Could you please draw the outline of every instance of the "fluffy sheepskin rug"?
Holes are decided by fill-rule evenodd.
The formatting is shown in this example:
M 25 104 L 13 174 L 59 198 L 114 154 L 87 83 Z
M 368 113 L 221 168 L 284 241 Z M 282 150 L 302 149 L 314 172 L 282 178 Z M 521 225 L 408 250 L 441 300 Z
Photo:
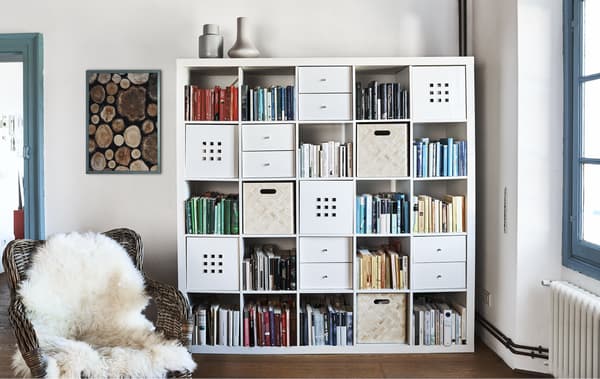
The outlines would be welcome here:
M 150 301 L 144 290 L 144 279 L 134 266 L 126 251 L 115 241 L 103 235 L 92 233 L 84 234 L 72 233 L 57 235 L 49 239 L 34 256 L 28 279 L 23 282 L 19 290 L 39 338 L 40 346 L 48 361 L 47 377 L 165 377 L 168 370 L 193 370 L 196 366 L 187 350 L 176 341 L 168 340 L 154 332 L 153 324 L 140 313 Z M 13 367 L 17 375 L 30 376 L 30 372 L 18 349 L 13 358 Z

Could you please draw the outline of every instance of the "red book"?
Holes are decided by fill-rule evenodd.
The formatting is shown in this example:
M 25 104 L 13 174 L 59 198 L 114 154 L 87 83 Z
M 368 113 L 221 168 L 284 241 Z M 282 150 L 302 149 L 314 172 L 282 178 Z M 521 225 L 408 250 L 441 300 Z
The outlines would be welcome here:
M 256 322 L 257 328 L 257 337 L 256 346 L 264 346 L 263 329 L 263 315 L 260 307 L 257 307 L 257 312 L 256 310 L 257 318 L 257 324 Z
M 204 106 L 203 91 L 202 89 L 197 89 L 197 109 L 196 120 L 200 121 L 203 120 L 203 116 L 204 114 L 203 110 Z
M 247 310 L 242 314 L 244 314 L 243 325 L 243 337 L 244 345 L 242 346 L 250 346 L 250 334 L 249 336 L 250 328 L 249 311 Z
M 214 90 L 213 105 L 213 120 L 218 120 L 220 119 L 219 108 L 219 104 L 221 88 L 219 86 L 215 86 Z
M 224 121 L 225 119 L 225 88 L 219 90 L 219 100 L 218 104 L 219 108 L 219 119 L 220 121 Z
M 264 340 L 265 346 L 270 346 L 272 345 L 271 341 L 272 337 L 270 331 L 269 312 L 267 308 L 263 314 L 264 330 Z
M 232 99 L 233 105 L 232 120 L 237 121 L 238 119 L 238 94 L 239 88 L 234 86 L 232 91 L 233 93 L 233 101 Z
M 211 118 L 211 110 L 212 112 L 211 105 L 211 89 L 205 89 L 205 120 L 209 121 L 213 120 Z
M 274 316 L 275 324 L 275 328 L 274 345 L 277 346 L 282 346 L 281 339 L 281 314 L 279 313 L 275 313 Z
M 281 315 L 281 346 L 288 346 L 287 341 L 287 322 L 286 311 L 284 308 Z
M 226 87 L 224 102 L 224 113 L 225 113 L 224 117 L 224 121 L 231 121 L 230 114 L 230 108 L 231 104 L 230 100 L 231 94 L 231 86 L 227 86 L 229 87 Z

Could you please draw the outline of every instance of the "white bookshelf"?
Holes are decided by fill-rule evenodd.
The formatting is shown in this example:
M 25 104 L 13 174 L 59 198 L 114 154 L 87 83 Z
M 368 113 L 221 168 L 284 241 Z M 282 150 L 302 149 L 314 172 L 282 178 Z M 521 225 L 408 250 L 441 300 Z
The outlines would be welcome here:
M 176 91 L 177 219 L 178 287 L 193 303 L 205 297 L 237 306 L 243 311 L 246 299 L 281 295 L 295 301 L 296 322 L 299 322 L 299 309 L 306 296 L 318 294 L 339 294 L 348 298 L 353 311 L 354 345 L 348 346 L 232 347 L 228 346 L 193 345 L 190 349 L 192 353 L 236 354 L 319 354 L 404 353 L 450 353 L 474 351 L 475 267 L 475 132 L 474 95 L 474 61 L 472 57 L 387 57 L 383 58 L 268 58 L 246 59 L 178 59 Z M 410 233 L 394 234 L 356 234 L 355 198 L 364 188 L 407 193 L 412 200 L 412 195 L 450 193 L 465 195 L 466 212 L 465 233 L 412 233 L 412 212 L 410 212 Z M 241 90 L 238 99 L 239 108 L 238 121 L 185 121 L 184 116 L 184 85 L 195 84 L 206 87 L 231 85 L 237 78 L 237 84 L 258 85 L 291 84 L 295 86 L 295 121 L 241 121 Z M 399 124 L 408 125 L 407 155 L 408 176 L 357 177 L 357 129 L 361 124 Z M 294 218 L 293 234 L 246 234 L 243 227 L 243 182 L 285 182 L 293 184 Z M 294 141 L 294 176 L 244 178 L 242 128 L 249 126 L 259 128 L 263 125 L 292 125 Z M 276 291 L 243 290 L 241 265 L 245 246 L 258 242 L 285 239 L 296 248 L 296 290 Z M 414 345 L 412 313 L 414 300 L 424 294 L 437 294 L 455 297 L 467 307 L 467 343 L 449 345 Z M 299 100 L 300 85 L 299 72 L 302 67 L 311 67 L 311 72 L 338 67 L 349 69 L 350 74 L 346 88 L 351 99 L 346 118 L 340 120 L 322 119 L 298 120 L 304 100 Z M 191 126 L 226 126 L 235 128 L 236 140 L 234 155 L 237 173 L 234 177 L 221 178 L 213 174 L 186 176 L 186 129 Z M 350 242 L 351 274 L 347 288 L 304 289 L 301 285 L 303 260 L 300 244 L 301 238 L 345 238 Z M 464 239 L 464 279 L 461 286 L 417 289 L 412 267 L 427 264 L 415 262 L 415 241 L 442 236 Z M 357 296 L 361 294 L 402 294 L 406 296 L 406 343 L 357 343 Z M 344 139 L 354 143 L 353 155 L 354 167 L 353 177 L 327 178 L 300 178 L 299 147 L 303 128 L 310 128 L 313 137 L 321 131 L 329 141 L 330 132 L 324 128 L 336 128 Z M 351 199 L 352 229 L 324 234 L 303 231 L 301 227 L 301 208 L 307 203 L 300 196 L 302 184 L 322 186 L 337 182 L 345 182 L 352 191 L 347 194 Z M 409 256 L 409 289 L 359 289 L 356 250 L 362 244 L 376 244 L 382 241 L 399 240 Z M 239 194 L 239 235 L 203 235 L 186 233 L 184 201 L 204 189 Z M 189 279 L 200 275 L 199 268 L 189 266 L 187 241 L 205 238 L 211 244 L 234 240 L 238 243 L 234 252 L 237 286 L 235 290 L 188 288 Z M 467 176 L 441 177 L 417 177 L 412 172 L 412 140 L 427 136 L 438 138 L 452 135 L 467 141 Z M 393 120 L 356 120 L 356 82 L 360 80 L 364 85 L 373 78 L 403 83 L 409 90 L 409 118 Z M 465 113 L 457 116 L 454 109 L 446 112 L 450 117 L 444 119 L 444 112 L 420 116 L 413 111 L 427 105 L 422 97 L 422 88 L 416 88 L 415 69 L 422 77 L 423 71 L 432 70 L 432 81 L 442 80 L 445 72 L 435 72 L 436 68 L 464 71 L 464 88 L 459 89 L 462 98 L 457 100 Z M 297 324 L 295 341 L 300 341 L 300 328 Z M 243 345 L 243 325 L 240 325 L 240 338 Z M 436 270 L 435 264 L 431 264 L 431 270 Z

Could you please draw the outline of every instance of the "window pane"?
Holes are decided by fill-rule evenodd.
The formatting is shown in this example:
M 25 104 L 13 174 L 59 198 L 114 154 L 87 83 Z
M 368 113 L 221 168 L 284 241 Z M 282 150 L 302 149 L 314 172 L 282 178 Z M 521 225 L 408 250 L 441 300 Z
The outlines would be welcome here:
M 583 171 L 583 240 L 600 246 L 600 165 L 589 164 L 585 164 Z
M 587 0 L 583 2 L 583 56 L 583 71 L 585 75 L 600 73 L 600 49 L 598 45 L 598 37 L 600 34 L 600 0 Z
M 592 81 L 586 82 L 583 85 L 583 112 L 582 116 L 583 130 L 583 156 L 589 158 L 600 158 L 600 80 L 596 80 Z

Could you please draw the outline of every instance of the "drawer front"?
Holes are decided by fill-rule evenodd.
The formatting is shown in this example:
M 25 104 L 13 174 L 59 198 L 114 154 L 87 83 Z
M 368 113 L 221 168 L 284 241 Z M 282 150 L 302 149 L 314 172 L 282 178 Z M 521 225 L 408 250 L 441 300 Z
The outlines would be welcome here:
M 413 266 L 412 278 L 413 276 L 413 286 L 415 290 L 444 289 L 460 289 L 465 288 L 466 284 L 465 273 L 466 268 L 464 262 L 451 262 L 447 263 L 415 263 Z
M 337 66 L 335 67 L 298 67 L 299 83 L 299 93 L 347 93 L 351 92 L 351 83 L 352 79 L 350 66 Z
M 437 237 L 418 237 L 414 238 L 414 263 L 439 262 L 462 262 L 466 261 L 466 237 L 462 236 L 441 236 Z
M 294 150 L 294 125 L 244 125 L 242 128 L 242 143 L 244 151 L 286 150 Z
M 238 155 L 237 126 L 223 125 L 186 125 L 185 150 L 185 174 L 187 178 L 233 178 L 238 176 Z
M 412 67 L 411 89 L 412 107 L 411 112 L 413 121 L 421 122 L 428 121 L 460 121 L 466 119 L 466 72 L 464 66 L 433 66 L 419 67 Z
M 351 240 L 348 238 L 332 238 L 324 237 L 322 238 L 316 237 L 304 238 L 300 238 L 299 246 L 300 252 L 300 262 L 352 262 L 352 257 Z
M 299 94 L 299 120 L 347 120 L 351 119 L 351 94 Z
M 300 289 L 351 289 L 352 285 L 352 280 L 351 271 L 352 265 L 349 263 L 302 263 L 300 266 Z
M 216 238 L 188 237 L 186 240 L 186 266 L 187 286 L 188 290 L 193 291 L 217 290 L 220 291 L 235 291 L 239 290 L 239 273 L 238 242 L 237 238 Z
M 277 177 L 294 177 L 294 151 L 274 151 L 270 152 L 243 152 L 243 176 L 247 178 L 256 177 L 272 178 Z
M 300 181 L 300 201 L 299 205 L 300 227 L 300 233 L 321 235 L 332 234 L 349 234 L 353 232 L 354 184 L 350 181 Z

